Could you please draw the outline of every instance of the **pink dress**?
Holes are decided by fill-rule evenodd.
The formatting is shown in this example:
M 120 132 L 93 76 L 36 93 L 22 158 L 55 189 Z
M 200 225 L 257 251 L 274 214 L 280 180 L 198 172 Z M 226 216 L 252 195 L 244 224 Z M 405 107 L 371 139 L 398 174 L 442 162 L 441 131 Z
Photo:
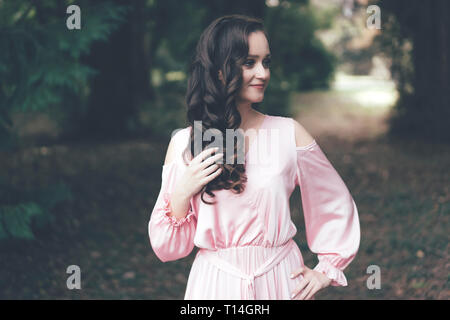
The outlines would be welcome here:
M 174 162 L 163 166 L 161 189 L 151 215 L 148 227 L 151 246 L 160 260 L 164 262 L 186 257 L 196 245 L 199 249 L 192 266 L 185 294 L 185 299 L 288 299 L 301 280 L 302 276 L 290 280 L 290 273 L 303 265 L 302 255 L 293 238 L 297 230 L 290 217 L 289 199 L 295 187 L 299 184 L 305 222 L 307 243 L 312 252 L 318 254 L 318 264 L 313 268 L 329 277 L 333 286 L 346 286 L 347 282 L 343 270 L 353 259 L 358 251 L 360 240 L 360 228 L 357 207 L 347 187 L 315 141 L 304 147 L 296 147 L 294 122 L 292 118 L 266 115 L 263 123 L 245 156 L 247 182 L 245 191 L 238 195 L 228 190 L 214 191 L 216 198 L 205 195 L 207 201 L 216 201 L 216 205 L 208 205 L 202 202 L 199 193 L 191 199 L 191 205 L 186 217 L 179 220 L 170 216 L 170 197 L 178 179 L 186 168 L 182 161 L 181 153 L 189 142 L 190 127 L 179 130 L 173 137 L 178 153 Z

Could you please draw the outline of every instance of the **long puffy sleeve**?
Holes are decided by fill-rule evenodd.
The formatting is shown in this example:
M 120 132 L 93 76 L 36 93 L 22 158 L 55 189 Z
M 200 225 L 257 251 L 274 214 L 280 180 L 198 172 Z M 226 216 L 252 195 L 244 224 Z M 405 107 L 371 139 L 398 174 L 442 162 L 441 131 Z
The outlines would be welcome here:
M 163 262 L 170 261 L 182 258 L 188 255 L 193 250 L 194 244 L 193 240 L 196 229 L 196 216 L 192 208 L 192 202 L 185 218 L 178 219 L 170 215 L 171 207 L 170 208 L 171 195 L 182 172 L 183 168 L 179 163 L 174 162 L 163 166 L 162 173 L 162 179 L 161 188 L 151 215 L 148 226 L 148 230 L 150 242 L 153 249 L 158 258 Z
M 305 147 L 296 147 L 297 159 L 297 176 L 296 185 L 300 185 L 301 196 L 305 222 L 307 243 L 312 252 L 317 254 L 319 262 L 314 269 L 324 274 L 332 280 L 331 285 L 336 286 L 347 286 L 347 281 L 343 271 L 351 262 L 359 249 L 360 239 L 360 227 L 357 207 L 346 185 L 320 148 L 315 140 Z

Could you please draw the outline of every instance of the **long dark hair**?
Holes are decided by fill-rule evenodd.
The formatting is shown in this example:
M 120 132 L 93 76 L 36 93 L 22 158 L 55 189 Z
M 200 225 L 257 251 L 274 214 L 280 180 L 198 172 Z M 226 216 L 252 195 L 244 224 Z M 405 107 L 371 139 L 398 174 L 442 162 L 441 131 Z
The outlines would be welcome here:
M 251 33 L 257 31 L 263 32 L 268 40 L 267 33 L 261 19 L 235 14 L 221 17 L 213 21 L 203 32 L 197 44 L 196 51 L 190 66 L 186 97 L 187 111 L 187 119 L 192 129 L 190 135 L 190 142 L 183 154 L 185 161 L 194 157 L 209 145 L 207 141 L 202 141 L 201 150 L 194 155 L 194 135 L 203 137 L 203 133 L 208 129 L 219 130 L 225 138 L 226 129 L 238 129 L 241 123 L 241 117 L 236 104 L 236 98 L 242 85 L 242 67 L 247 58 L 249 50 L 248 38 Z M 233 150 L 226 150 L 226 143 L 224 139 L 222 148 L 225 160 L 232 159 L 231 163 L 218 164 L 222 169 L 220 175 L 201 188 L 201 198 L 204 203 L 213 204 L 204 200 L 204 192 L 214 198 L 213 190 L 226 189 L 238 194 L 244 191 L 247 180 L 244 164 L 237 164 L 237 144 L 233 143 Z M 194 126 L 194 121 L 201 121 L 202 126 Z M 219 69 L 222 74 L 222 79 L 218 79 Z M 256 102 L 251 107 L 259 107 Z

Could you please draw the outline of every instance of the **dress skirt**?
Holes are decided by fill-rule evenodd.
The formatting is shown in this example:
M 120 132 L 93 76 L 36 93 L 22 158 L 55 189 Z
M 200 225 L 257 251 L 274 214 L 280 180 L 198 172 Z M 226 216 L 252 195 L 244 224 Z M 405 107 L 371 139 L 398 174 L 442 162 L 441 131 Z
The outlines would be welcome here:
M 249 246 L 233 247 L 215 250 L 200 249 L 195 258 L 190 273 L 185 294 L 185 300 L 206 300 L 210 299 L 219 300 L 289 300 L 292 293 L 299 284 L 303 276 L 301 275 L 293 279 L 289 278 L 291 273 L 304 265 L 303 259 L 300 250 L 295 242 L 291 239 L 283 245 L 278 247 Z

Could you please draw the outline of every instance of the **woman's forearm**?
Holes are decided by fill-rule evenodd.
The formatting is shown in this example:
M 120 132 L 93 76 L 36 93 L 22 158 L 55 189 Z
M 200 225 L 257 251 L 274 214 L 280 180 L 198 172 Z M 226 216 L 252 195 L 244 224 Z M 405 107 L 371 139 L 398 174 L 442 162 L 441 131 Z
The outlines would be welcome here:
M 186 190 L 181 190 L 178 186 L 174 191 L 171 196 L 170 206 L 171 208 L 171 216 L 173 216 L 177 219 L 181 219 L 185 217 L 189 211 L 190 207 L 190 200 L 192 196 L 184 191 Z

